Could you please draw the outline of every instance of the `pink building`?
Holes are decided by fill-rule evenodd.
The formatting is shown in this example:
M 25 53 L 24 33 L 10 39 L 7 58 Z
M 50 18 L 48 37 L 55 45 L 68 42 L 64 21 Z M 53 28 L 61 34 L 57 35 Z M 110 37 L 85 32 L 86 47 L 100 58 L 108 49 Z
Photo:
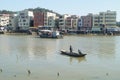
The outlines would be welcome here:
M 40 12 L 34 12 L 34 27 L 43 26 L 44 26 L 44 13 Z
M 82 28 L 87 29 L 87 30 L 92 28 L 92 15 L 89 15 L 85 16 L 81 16 L 82 22 Z

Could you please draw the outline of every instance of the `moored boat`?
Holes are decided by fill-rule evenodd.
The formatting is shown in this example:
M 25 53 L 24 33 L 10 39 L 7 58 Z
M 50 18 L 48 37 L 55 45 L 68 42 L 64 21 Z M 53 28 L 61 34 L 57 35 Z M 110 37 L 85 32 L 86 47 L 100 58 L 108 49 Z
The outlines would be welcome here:
M 4 32 L 2 31 L 0 31 L 0 34 L 4 34 Z
M 46 30 L 40 30 L 39 32 L 39 36 L 42 38 L 63 38 L 63 37 L 60 33 L 59 31 Z

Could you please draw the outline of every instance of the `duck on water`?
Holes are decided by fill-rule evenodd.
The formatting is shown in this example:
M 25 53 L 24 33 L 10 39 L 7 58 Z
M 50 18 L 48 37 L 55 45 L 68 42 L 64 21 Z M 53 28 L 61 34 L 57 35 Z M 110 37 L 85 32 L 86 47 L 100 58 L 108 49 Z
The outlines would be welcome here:
M 70 52 L 69 52 L 62 50 L 61 49 L 61 54 L 66 55 L 73 57 L 83 57 L 87 54 L 83 54 L 78 48 L 78 53 L 73 52 L 73 49 L 71 45 L 70 46 L 69 50 L 70 48 Z

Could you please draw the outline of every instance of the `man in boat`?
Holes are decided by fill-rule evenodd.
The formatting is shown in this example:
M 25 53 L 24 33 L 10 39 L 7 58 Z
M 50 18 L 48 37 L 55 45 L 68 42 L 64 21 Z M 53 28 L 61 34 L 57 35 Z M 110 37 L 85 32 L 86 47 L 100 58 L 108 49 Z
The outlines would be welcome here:
M 81 56 L 82 53 L 78 48 L 78 52 Z
M 72 49 L 73 51 L 71 44 L 70 46 L 70 53 L 72 53 Z

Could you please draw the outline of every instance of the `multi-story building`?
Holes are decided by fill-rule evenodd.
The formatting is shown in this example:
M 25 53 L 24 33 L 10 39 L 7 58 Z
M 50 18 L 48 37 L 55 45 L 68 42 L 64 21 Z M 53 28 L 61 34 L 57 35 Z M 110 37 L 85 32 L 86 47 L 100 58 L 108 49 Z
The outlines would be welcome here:
M 44 26 L 44 13 L 42 12 L 34 12 L 34 27 L 43 26 Z
M 99 20 L 100 16 L 98 14 L 94 14 L 93 17 L 93 28 L 96 27 L 98 27 L 99 29 L 100 25 L 100 18 Z
M 17 14 L 10 14 L 9 27 L 13 29 L 11 30 L 17 30 L 18 26 L 18 18 Z
M 71 29 L 76 30 L 77 28 L 78 19 L 79 17 L 75 15 L 71 15 L 71 16 L 66 18 L 66 27 L 64 28 L 69 29 Z
M 59 28 L 64 30 L 64 28 L 65 30 L 67 26 L 66 25 L 66 19 L 71 16 L 67 14 L 63 15 L 62 14 L 59 18 Z
M 0 14 L 0 26 L 4 26 L 2 27 L 7 26 L 9 25 L 9 14 Z
M 44 26 L 49 27 L 55 27 L 55 23 L 56 15 L 55 13 L 48 12 L 44 12 Z
M 87 16 L 81 16 L 82 22 L 82 29 L 85 30 L 91 30 L 92 28 L 92 14 L 88 14 Z
M 81 30 L 83 27 L 83 22 L 81 16 L 78 20 L 78 30 Z
M 109 11 L 109 10 L 106 12 L 100 12 L 99 14 L 95 15 L 93 15 L 93 28 L 97 27 L 98 28 L 104 27 L 107 28 L 116 27 L 116 12 L 114 11 Z
M 72 29 L 72 18 L 71 17 L 67 17 L 66 20 L 65 26 L 66 24 L 65 29 Z
M 33 22 L 33 16 L 34 18 L 33 13 L 32 11 L 24 10 L 22 12 L 21 10 L 18 14 L 18 25 L 20 30 L 28 30 L 31 25 L 32 20 Z

